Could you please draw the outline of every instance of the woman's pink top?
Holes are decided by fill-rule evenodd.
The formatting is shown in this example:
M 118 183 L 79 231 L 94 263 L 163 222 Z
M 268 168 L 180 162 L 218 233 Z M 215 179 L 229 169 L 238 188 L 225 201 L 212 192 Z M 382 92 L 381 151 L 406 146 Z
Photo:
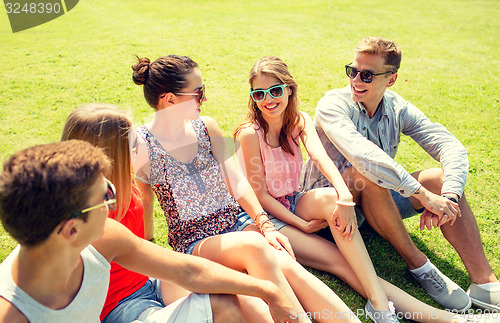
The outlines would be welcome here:
M 298 138 L 299 129 L 295 128 L 291 134 L 299 145 L 296 145 L 291 138 L 288 139 L 294 155 L 284 152 L 281 147 L 272 147 L 266 142 L 263 129 L 254 124 L 254 128 L 258 135 L 262 162 L 264 166 L 265 178 L 268 192 L 275 198 L 279 200 L 283 197 L 292 193 L 300 190 L 299 184 L 299 180 L 303 162 L 300 144 L 300 138 Z

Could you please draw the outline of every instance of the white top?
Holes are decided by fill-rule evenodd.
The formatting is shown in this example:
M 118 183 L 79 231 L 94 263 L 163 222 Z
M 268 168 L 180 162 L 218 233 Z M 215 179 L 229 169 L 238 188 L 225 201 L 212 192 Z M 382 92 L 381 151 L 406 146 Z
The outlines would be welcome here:
M 79 291 L 71 303 L 63 309 L 58 310 L 54 310 L 44 306 L 36 301 L 14 283 L 12 279 L 12 264 L 15 258 L 19 253 L 20 248 L 18 245 L 12 252 L 0 265 L 0 296 L 14 305 L 31 322 L 45 322 L 49 323 L 64 322 L 80 323 L 96 322 L 100 322 L 99 316 L 105 301 L 109 282 L 110 263 L 92 246 L 90 245 L 81 252 L 84 267 L 84 271 L 82 283 Z

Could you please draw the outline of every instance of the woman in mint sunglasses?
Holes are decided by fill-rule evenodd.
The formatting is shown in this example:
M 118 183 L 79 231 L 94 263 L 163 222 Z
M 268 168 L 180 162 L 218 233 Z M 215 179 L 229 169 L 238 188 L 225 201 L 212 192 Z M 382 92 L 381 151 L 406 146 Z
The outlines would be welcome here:
M 423 322 L 432 321 L 433 317 L 442 322 L 455 322 L 454 317 L 447 312 L 440 311 L 419 301 L 393 285 L 377 276 L 357 227 L 352 196 L 336 167 L 326 153 L 318 137 L 312 121 L 307 114 L 298 110 L 297 85 L 284 62 L 276 57 L 264 57 L 251 68 L 249 82 L 251 87 L 248 107 L 249 111 L 248 120 L 237 127 L 234 136 L 239 145 L 238 157 L 247 177 L 264 209 L 271 214 L 270 219 L 278 230 L 288 237 L 299 262 L 307 266 L 330 272 L 345 281 L 368 300 L 364 312 L 376 322 L 398 322 L 392 303 L 393 301 L 398 311 L 405 312 L 414 320 Z M 299 181 L 303 161 L 300 142 L 304 144 L 307 152 L 316 165 L 335 187 L 301 191 Z M 335 240 L 335 244 L 312 233 L 328 226 Z M 461 322 L 462 318 L 457 318 L 457 322 Z

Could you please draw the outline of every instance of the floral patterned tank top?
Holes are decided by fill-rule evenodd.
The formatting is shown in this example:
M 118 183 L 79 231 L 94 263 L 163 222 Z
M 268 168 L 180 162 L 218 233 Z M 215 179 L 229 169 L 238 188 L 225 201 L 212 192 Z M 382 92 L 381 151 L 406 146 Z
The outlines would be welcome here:
M 218 234 L 225 230 L 234 226 L 241 209 L 239 205 L 230 194 L 224 181 L 220 169 L 219 164 L 212 154 L 211 144 L 208 131 L 202 119 L 192 121 L 198 140 L 198 152 L 192 161 L 186 163 L 178 161 L 165 151 L 153 134 L 143 125 L 136 131 L 144 138 L 148 148 L 149 162 L 149 176 L 148 181 L 156 195 L 167 220 L 168 228 L 168 242 L 175 251 L 185 252 L 189 245 L 194 241 Z

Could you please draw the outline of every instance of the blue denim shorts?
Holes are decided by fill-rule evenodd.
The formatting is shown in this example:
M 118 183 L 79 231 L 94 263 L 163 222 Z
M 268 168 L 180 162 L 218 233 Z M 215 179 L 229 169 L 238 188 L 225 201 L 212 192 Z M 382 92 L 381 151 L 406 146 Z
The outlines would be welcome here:
M 289 211 L 295 214 L 295 209 L 297 204 L 299 200 L 306 192 L 304 191 L 299 192 L 295 191 L 293 194 L 285 196 L 285 197 L 290 203 Z M 278 231 L 289 224 L 271 215 L 268 216 L 268 217 Z
M 394 201 L 398 209 L 402 219 L 405 219 L 421 213 L 424 211 L 424 208 L 417 210 L 415 210 L 408 197 L 403 196 L 397 192 L 391 190 L 391 194 Z M 356 206 L 355 209 L 358 223 L 358 227 L 362 225 L 365 219 L 364 214 L 360 206 Z
M 104 323 L 128 323 L 135 320 L 145 311 L 151 308 L 161 308 L 165 307 L 161 294 L 160 281 L 151 277 L 140 289 L 120 301 L 117 305 L 102 321 Z
M 233 227 L 226 229 L 223 231 L 218 234 L 220 234 L 243 231 L 244 228 L 253 223 L 254 223 L 250 216 L 245 212 L 242 212 L 238 214 L 238 216 L 237 221 Z M 195 241 L 191 243 L 184 253 L 188 254 L 192 254 L 193 251 L 196 245 L 205 238 L 203 238 Z

